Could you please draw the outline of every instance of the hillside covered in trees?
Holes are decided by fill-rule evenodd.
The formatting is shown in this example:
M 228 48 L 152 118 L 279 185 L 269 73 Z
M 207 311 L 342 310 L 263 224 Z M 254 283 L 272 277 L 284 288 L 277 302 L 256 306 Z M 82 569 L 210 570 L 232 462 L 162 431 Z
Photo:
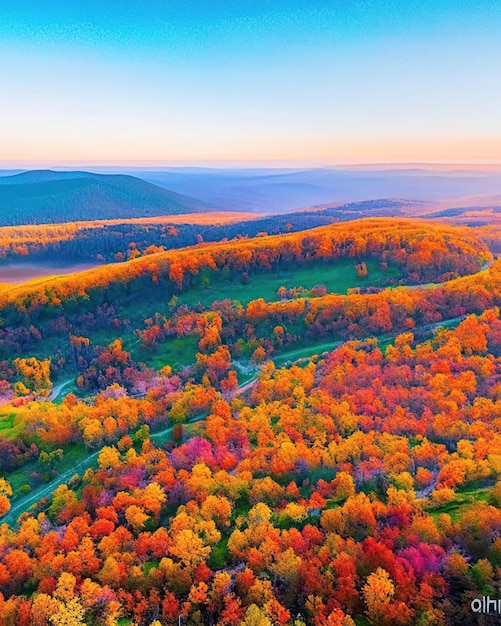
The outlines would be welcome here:
M 416 220 L 383 218 L 348 222 L 275 236 L 239 237 L 187 247 L 128 245 L 122 260 L 81 273 L 1 287 L 0 301 L 0 625 L 192 626 L 447 626 L 471 622 L 470 601 L 482 594 L 497 597 L 501 584 L 501 266 L 476 230 Z M 47 246 L 72 239 L 65 227 L 48 229 Z M 1 246 L 10 245 L 5 231 Z
M 36 262 L 60 264 L 78 262 L 119 262 L 157 251 L 187 247 L 203 242 L 220 242 L 247 237 L 281 235 L 335 223 L 371 218 L 386 217 L 402 219 L 419 217 L 436 222 L 443 217 L 453 225 L 474 226 L 476 232 L 486 241 L 491 241 L 497 228 L 497 209 L 483 209 L 478 212 L 472 207 L 447 209 L 444 217 L 442 205 L 398 199 L 379 199 L 310 209 L 283 214 L 262 216 L 251 213 L 224 211 L 187 212 L 193 209 L 188 202 L 185 207 L 186 213 L 170 212 L 166 215 L 150 212 L 142 217 L 119 217 L 103 219 L 83 219 L 84 213 L 76 221 L 0 227 L 0 284 L 2 273 L 2 266 L 6 263 Z M 140 210 L 130 214 L 141 214 Z
M 203 202 L 162 188 L 135 177 L 124 175 L 97 174 L 86 172 L 62 172 L 47 170 L 35 170 L 9 176 L 0 176 L 0 226 L 70 222 L 79 220 L 141 217 L 206 211 L 211 208 Z

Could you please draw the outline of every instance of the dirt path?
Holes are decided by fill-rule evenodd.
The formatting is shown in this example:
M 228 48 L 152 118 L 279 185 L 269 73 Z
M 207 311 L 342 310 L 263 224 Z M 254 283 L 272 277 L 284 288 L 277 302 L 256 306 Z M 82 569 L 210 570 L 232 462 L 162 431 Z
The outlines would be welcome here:
M 9 512 L 2 518 L 1 523 L 13 524 L 21 514 L 28 510 L 33 504 L 50 495 L 62 484 L 66 483 L 76 474 L 82 473 L 92 466 L 97 459 L 102 449 L 89 454 L 85 459 L 84 459 L 52 480 L 47 484 L 39 486 L 28 493 L 20 500 L 13 503 Z M 150 435 L 151 441 L 173 433 L 175 425 L 171 425 L 163 430 Z M 206 416 L 198 416 L 186 422 L 186 425 L 194 423 L 203 420 Z
M 1 522 L 11 525 L 16 521 L 19 516 L 30 508 L 34 504 L 50 494 L 60 485 L 67 482 L 76 474 L 89 468 L 97 458 L 101 450 L 91 453 L 91 454 L 79 463 L 52 480 L 48 484 L 42 485 L 29 492 L 20 500 L 13 503 L 9 512 L 2 518 Z
M 54 385 L 48 397 L 48 401 L 53 401 L 57 399 L 61 393 L 63 389 L 72 383 L 73 381 L 72 379 L 68 379 L 66 380 L 61 382 L 56 385 Z
M 91 453 L 81 461 L 52 480 L 48 483 L 37 487 L 27 493 L 19 499 L 15 498 L 12 503 L 10 511 L 0 520 L 0 524 L 7 523 L 10 527 L 16 522 L 18 517 L 23 513 L 29 510 L 31 506 L 42 499 L 51 495 L 57 487 L 68 482 L 75 474 L 82 474 L 96 462 L 102 448 L 97 451 Z M 171 435 L 176 425 L 173 424 L 158 432 L 151 433 L 150 439 L 154 441 L 163 437 Z M 238 387 L 234 393 L 244 392 L 252 387 L 257 382 L 258 373 L 253 379 Z M 207 415 L 199 415 L 187 421 L 182 425 L 190 425 L 204 420 Z M 60 393 L 62 388 L 72 381 L 65 381 L 59 385 L 59 389 L 55 397 Z

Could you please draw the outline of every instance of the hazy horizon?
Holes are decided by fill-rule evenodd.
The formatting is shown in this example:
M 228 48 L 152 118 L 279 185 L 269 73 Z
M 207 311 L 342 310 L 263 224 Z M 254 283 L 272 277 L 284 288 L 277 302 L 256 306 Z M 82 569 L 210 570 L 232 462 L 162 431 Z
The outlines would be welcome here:
M 428 169 L 434 171 L 455 171 L 459 170 L 476 171 L 501 171 L 501 159 L 489 161 L 470 161 L 464 160 L 452 161 L 424 161 L 414 162 L 400 161 L 378 161 L 370 162 L 344 161 L 339 163 L 311 161 L 269 161 L 265 160 L 243 161 L 174 161 L 170 162 L 146 161 L 137 162 L 133 161 L 78 161 L 43 161 L 39 162 L 27 161 L 0 161 L 0 171 L 61 170 L 77 170 L 86 168 L 121 170 L 128 169 L 147 170 L 180 169 L 233 170 L 255 169 L 264 170 L 297 170 L 302 169 L 351 170 L 422 169 Z

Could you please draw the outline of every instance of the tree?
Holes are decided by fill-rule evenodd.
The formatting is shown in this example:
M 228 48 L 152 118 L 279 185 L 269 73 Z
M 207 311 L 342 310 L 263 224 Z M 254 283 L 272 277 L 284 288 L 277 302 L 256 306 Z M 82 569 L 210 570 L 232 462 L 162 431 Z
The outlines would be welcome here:
M 144 522 L 148 520 L 149 516 L 145 513 L 143 508 L 135 505 L 130 505 L 125 511 L 125 517 L 127 521 L 134 530 L 137 531 L 143 526 Z
M 384 626 L 385 622 L 387 610 L 391 600 L 395 592 L 395 587 L 387 571 L 379 567 L 367 577 L 367 581 L 362 590 L 367 608 L 367 614 L 372 624 Z
M 52 383 L 50 379 L 50 369 L 51 363 L 49 359 L 39 360 L 33 357 L 28 358 L 18 358 L 13 361 L 14 366 L 23 379 L 24 384 L 33 391 L 47 393 L 52 387 Z
M 59 600 L 57 611 L 49 617 L 50 622 L 55 626 L 80 626 L 85 624 L 84 618 L 85 610 L 81 603 L 75 595 L 75 587 L 76 581 L 75 577 L 71 574 L 63 572 L 59 578 L 56 589 L 53 596 Z
M 241 622 L 241 626 L 272 626 L 272 622 L 270 620 L 260 608 L 255 604 L 251 604 L 246 611 L 244 619 Z
M 362 262 L 356 265 L 356 268 L 357 274 L 359 278 L 363 278 L 367 277 L 368 273 L 367 266 L 365 262 L 365 261 Z
M 0 518 L 4 516 L 10 509 L 10 505 L 9 498 L 13 493 L 11 486 L 8 481 L 3 478 L 0 478 Z
M 115 468 L 119 466 L 121 462 L 120 459 L 120 455 L 116 448 L 107 446 L 104 446 L 98 456 L 98 463 L 100 468 L 103 469 Z

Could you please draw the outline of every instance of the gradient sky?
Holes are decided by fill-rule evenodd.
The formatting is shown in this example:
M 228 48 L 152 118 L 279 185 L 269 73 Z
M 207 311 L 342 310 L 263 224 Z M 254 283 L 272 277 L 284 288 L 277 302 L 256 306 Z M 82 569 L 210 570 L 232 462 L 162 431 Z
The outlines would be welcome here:
M 141 1 L 53 0 L 19 2 L 0 0 L 0 165 L 126 162 L 145 163 L 232 161 L 396 162 L 501 160 L 501 82 L 498 75 L 501 56 L 501 4 L 500 0 L 333 0 L 324 3 L 313 0 L 145 0 Z

